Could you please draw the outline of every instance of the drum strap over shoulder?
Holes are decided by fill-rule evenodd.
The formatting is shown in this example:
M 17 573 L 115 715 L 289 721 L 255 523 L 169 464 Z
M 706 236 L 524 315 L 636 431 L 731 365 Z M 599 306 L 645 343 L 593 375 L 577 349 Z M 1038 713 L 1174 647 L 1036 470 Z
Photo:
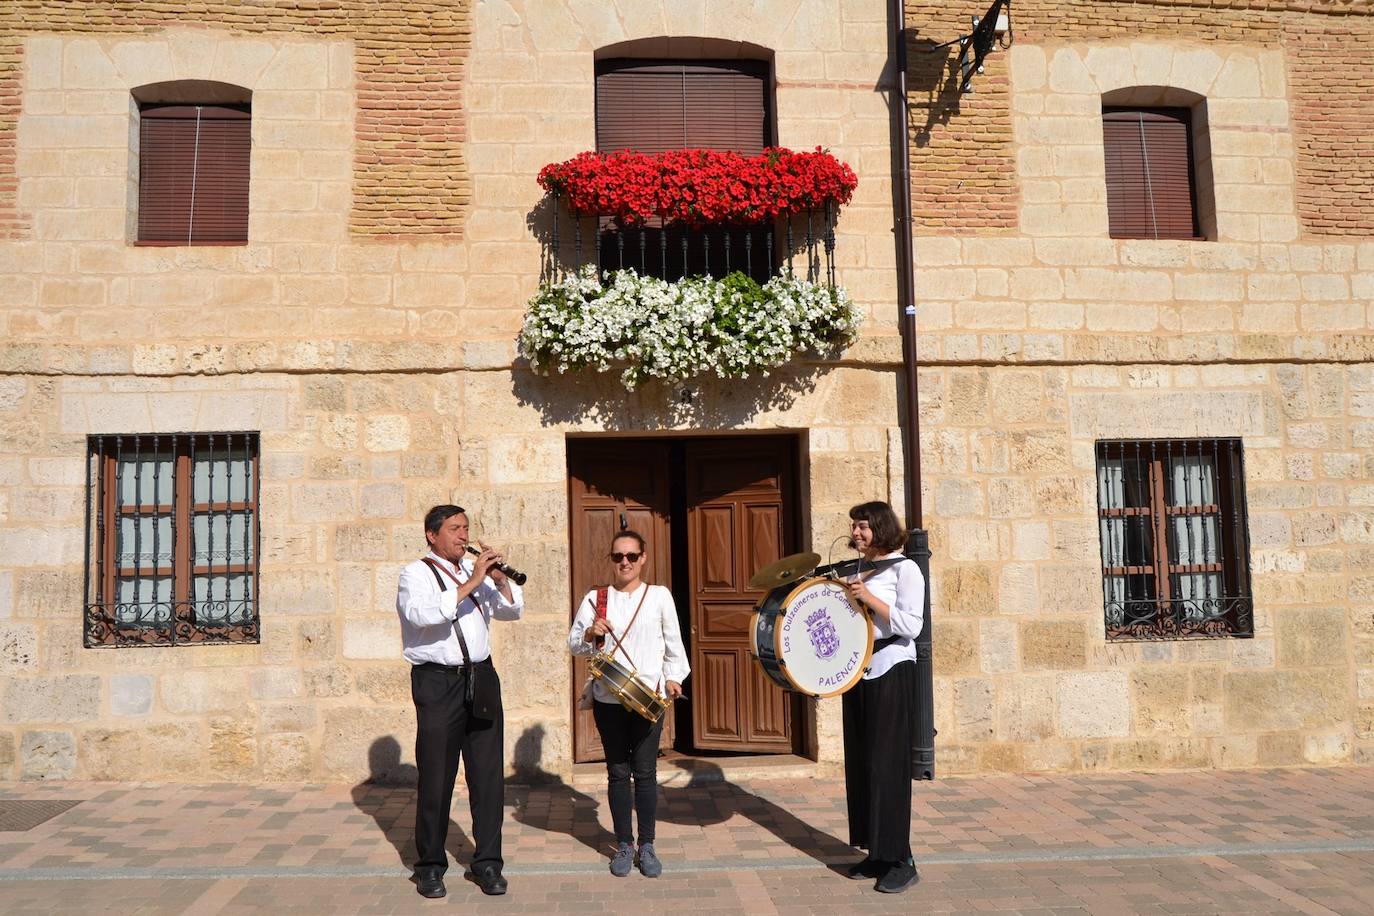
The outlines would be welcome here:
M 598 619 L 603 620 L 607 618 L 608 597 L 609 590 L 609 586 L 600 586 L 595 591 L 594 619 Z M 601 648 L 604 643 L 604 637 L 597 637 L 595 643 L 597 648 Z
M 596 618 L 606 619 L 609 587 L 603 586 L 597 589 L 596 608 Z M 627 636 L 635 623 L 649 592 L 650 586 L 646 583 L 644 587 L 644 591 L 629 622 L 623 631 L 623 635 Z M 621 651 L 634 669 L 638 667 L 623 644 L 621 638 L 616 636 L 612 630 L 610 634 L 615 643 L 617 650 Z M 605 640 L 598 640 L 599 648 Z
M 873 643 L 872 654 L 876 655 L 880 651 L 894 645 L 910 639 L 909 637 L 898 635 L 894 635 L 877 640 Z

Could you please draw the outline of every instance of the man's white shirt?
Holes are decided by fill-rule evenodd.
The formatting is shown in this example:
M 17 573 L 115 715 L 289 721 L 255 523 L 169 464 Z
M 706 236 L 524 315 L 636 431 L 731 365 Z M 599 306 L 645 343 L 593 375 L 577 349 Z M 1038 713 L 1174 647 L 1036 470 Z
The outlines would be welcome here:
M 483 661 L 491 655 L 489 620 L 518 620 L 522 614 L 523 598 L 520 586 L 507 580 L 513 599 L 509 602 L 489 577 L 460 603 L 457 598 L 457 584 L 443 572 L 452 573 L 459 582 L 466 583 L 473 573 L 473 560 L 465 556 L 457 567 L 432 552 L 426 557 L 440 567 L 445 587 L 442 591 L 431 567 L 422 559 L 408 564 L 400 574 L 396 602 L 401 624 L 404 657 L 413 665 L 430 662 L 457 667 L 465 662 L 455 629 L 460 627 L 473 662 Z

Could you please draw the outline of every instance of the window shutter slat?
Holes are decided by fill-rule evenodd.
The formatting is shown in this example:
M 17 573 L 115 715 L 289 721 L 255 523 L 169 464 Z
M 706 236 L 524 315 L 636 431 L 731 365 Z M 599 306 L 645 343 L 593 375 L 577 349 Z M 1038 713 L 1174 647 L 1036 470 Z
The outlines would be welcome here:
M 194 106 L 163 107 L 146 112 L 140 123 L 140 170 L 138 240 L 187 244 L 247 241 L 251 140 L 251 121 L 245 111 L 203 106 L 198 126 Z
M 1185 109 L 1108 109 L 1103 112 L 1104 151 L 1110 236 L 1120 238 L 1193 238 L 1198 236 L 1190 138 L 1190 113 Z
M 757 154 L 769 143 L 766 68 L 758 62 L 703 63 L 606 61 L 597 76 L 597 149 L 604 152 L 632 149 L 649 154 L 677 148 L 705 148 Z

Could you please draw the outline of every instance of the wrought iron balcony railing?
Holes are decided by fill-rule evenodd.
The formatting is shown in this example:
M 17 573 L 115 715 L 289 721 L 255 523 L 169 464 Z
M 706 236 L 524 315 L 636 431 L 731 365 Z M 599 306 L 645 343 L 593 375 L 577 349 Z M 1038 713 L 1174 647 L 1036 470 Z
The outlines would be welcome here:
M 571 214 L 554 192 L 551 197 L 549 231 L 545 239 L 545 276 L 553 278 L 595 263 L 603 271 L 628 269 L 670 281 L 687 276 L 709 276 L 720 278 L 732 272 L 742 272 L 761 284 L 784 270 L 811 281 L 835 286 L 835 207 L 829 204 L 822 210 L 810 210 L 764 225 L 663 226 L 660 222 L 622 228 L 611 217 Z

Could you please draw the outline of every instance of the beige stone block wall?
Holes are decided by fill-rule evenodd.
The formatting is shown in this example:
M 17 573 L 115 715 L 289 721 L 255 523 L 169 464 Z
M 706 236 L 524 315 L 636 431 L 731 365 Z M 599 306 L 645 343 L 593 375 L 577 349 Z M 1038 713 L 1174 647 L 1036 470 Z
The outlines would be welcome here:
M 8 440 L 0 552 L 0 732 L 22 750 L 0 776 L 119 779 L 133 766 L 161 779 L 358 779 L 368 774 L 369 752 L 377 742 L 396 741 L 409 761 L 413 721 L 394 605 L 396 575 L 424 548 L 419 519 L 431 504 L 456 500 L 467 508 L 478 536 L 503 545 L 513 565 L 529 571 L 524 620 L 494 626 L 495 657 L 505 680 L 510 760 L 566 775 L 571 766 L 566 635 L 568 600 L 566 434 L 616 428 L 797 430 L 805 439 L 812 497 L 808 529 L 817 550 L 831 551 L 849 503 L 887 493 L 888 419 L 895 408 L 895 379 L 890 372 L 846 368 L 797 386 L 790 403 L 760 414 L 749 391 L 733 395 L 723 384 L 701 392 L 710 414 L 686 414 L 648 394 L 575 422 L 557 422 L 515 399 L 512 390 L 557 409 L 558 402 L 532 393 L 556 382 L 498 371 L 476 373 L 256 375 L 26 379 L 5 384 L 0 429 L 27 435 L 24 446 Z M 140 649 L 84 649 L 81 644 L 86 435 L 113 432 L 185 432 L 246 428 L 261 432 L 261 644 Z M 826 701 L 818 712 L 822 763 L 833 770 L 841 763 L 838 701 Z M 604 379 L 607 403 L 618 383 Z
M 934 497 L 934 513 L 927 516 L 935 559 L 933 602 L 936 693 L 954 702 L 937 702 L 938 755 L 944 770 L 968 771 L 1325 764 L 1369 759 L 1370 547 L 1374 532 L 1368 484 L 1374 465 L 1359 445 L 1370 433 L 1362 405 L 1370 367 L 1326 366 L 953 367 L 923 374 L 926 407 L 940 431 L 924 444 L 925 487 Z M 1243 439 L 1255 620 L 1254 639 L 1124 643 L 1106 642 L 1098 540 L 1094 445 L 1097 439 L 1239 437 Z M 998 422 L 997 391 L 1017 390 L 1016 418 Z
M 901 491 L 890 475 L 896 384 L 887 369 L 799 367 L 760 387 L 702 383 L 696 407 L 682 410 L 663 389 L 627 396 L 612 379 L 592 380 L 569 400 L 569 382 L 510 371 L 524 302 L 538 280 L 540 250 L 528 224 L 540 201 L 537 168 L 592 146 L 594 50 L 639 40 L 675 53 L 700 53 L 703 39 L 750 40 L 775 52 L 779 142 L 801 149 L 824 144 L 863 172 L 858 195 L 842 217 L 837 241 L 847 287 L 865 308 L 879 313 L 894 296 L 885 106 L 873 87 L 883 68 L 885 7 L 875 0 L 846 4 L 838 30 L 833 5 L 812 0 L 729 6 L 695 3 L 479 4 L 465 82 L 472 201 L 461 241 L 389 244 L 349 237 L 357 101 L 350 41 L 183 28 L 137 34 L 46 34 L 26 38 L 18 145 L 18 198 L 33 221 L 33 239 L 0 245 L 0 445 L 0 602 L 4 728 L 17 750 L 7 775 L 112 776 L 131 759 L 169 778 L 359 778 L 373 740 L 393 736 L 409 757 L 411 716 L 392 605 L 396 570 L 422 546 L 419 519 L 429 504 L 456 499 L 469 508 L 481 535 L 507 544 L 513 564 L 531 570 L 526 621 L 496 628 L 496 657 L 506 673 L 510 742 L 545 769 L 566 774 L 571 763 L 565 637 L 569 580 L 564 435 L 609 430 L 798 430 L 810 442 L 811 534 L 827 550 L 852 501 Z M 84 436 L 97 432 L 185 431 L 256 429 L 263 433 L 262 645 L 125 651 L 80 648 Z M 229 248 L 140 248 L 129 244 L 136 133 L 128 90 L 151 81 L 200 78 L 230 81 L 254 92 L 250 242 Z M 838 761 L 838 703 L 822 707 L 823 757 Z
M 430 504 L 457 499 L 530 577 L 527 619 L 495 630 L 508 696 L 509 760 L 566 775 L 571 763 L 565 636 L 568 597 L 566 435 L 794 430 L 805 439 L 806 537 L 824 557 L 846 529 L 846 507 L 877 496 L 904 503 L 890 185 L 880 2 L 820 3 L 623 2 L 478 4 L 466 74 L 471 202 L 461 241 L 392 244 L 349 237 L 356 97 L 349 42 L 200 30 L 27 38 L 16 191 L 33 220 L 34 238 L 0 245 L 0 777 L 122 778 L 131 766 L 165 779 L 361 779 L 374 742 L 394 737 L 408 759 L 412 718 L 392 606 L 396 571 L 422 547 L 419 518 Z M 1374 760 L 1374 466 L 1374 240 L 1319 243 L 1297 236 L 1285 62 L 1271 50 L 1228 44 L 1101 41 L 1015 46 L 1009 54 L 1021 235 L 918 238 L 923 504 L 933 541 L 939 772 L 1321 763 Z M 592 146 L 594 50 L 625 41 L 662 54 L 744 36 L 775 52 L 779 142 L 799 149 L 823 144 L 858 169 L 861 184 L 837 231 L 840 279 L 870 315 L 862 340 L 833 367 L 803 362 L 748 385 L 710 380 L 626 394 L 612 378 L 534 378 L 514 365 L 514 336 L 539 273 L 537 168 Z M 263 436 L 262 644 L 134 651 L 83 650 L 80 622 L 87 433 L 259 429 Z M 1103 633 L 1091 446 L 1097 437 L 1240 436 L 1245 441 L 1257 623 L 1254 640 L 1107 645 Z M 253 217 L 247 246 L 142 249 L 127 244 L 132 85 L 207 75 L 254 90 Z M 1139 82 L 1207 94 L 1219 239 L 1205 243 L 1107 239 L 1099 114 L 1101 92 Z M 840 764 L 838 700 L 817 707 L 821 766 Z

